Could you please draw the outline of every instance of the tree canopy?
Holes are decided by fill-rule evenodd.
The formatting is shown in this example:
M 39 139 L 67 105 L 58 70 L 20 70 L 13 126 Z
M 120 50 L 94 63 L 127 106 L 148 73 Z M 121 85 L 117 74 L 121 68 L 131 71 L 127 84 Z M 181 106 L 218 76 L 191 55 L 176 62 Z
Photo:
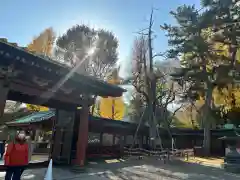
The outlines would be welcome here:
M 117 51 L 118 45 L 118 41 L 116 37 L 115 37 L 113 33 L 103 29 L 97 30 L 91 28 L 85 25 L 75 25 L 67 30 L 67 32 L 61 36 L 57 38 L 56 43 L 57 47 L 55 52 L 57 57 L 61 60 L 67 63 L 73 67 L 79 66 L 77 70 L 80 73 L 84 73 L 102 79 L 104 79 L 111 70 L 115 65 L 118 59 L 118 55 Z
M 30 51 L 32 51 L 39 54 L 48 56 L 52 56 L 52 52 L 55 39 L 55 34 L 52 28 L 47 28 L 41 33 L 37 37 L 33 38 L 32 42 L 27 46 L 27 49 Z
M 237 98 L 239 64 L 237 56 L 239 47 L 240 26 L 238 20 L 240 16 L 239 8 L 236 3 L 238 1 L 226 0 L 202 0 L 202 7 L 198 9 L 190 5 L 184 5 L 177 8 L 176 11 L 171 12 L 171 15 L 176 19 L 177 23 L 175 26 L 164 24 L 161 28 L 166 31 L 169 39 L 168 43 L 171 47 L 168 52 L 168 57 L 181 57 L 181 62 L 182 66 L 179 70 L 179 72 L 172 75 L 175 81 L 181 85 L 187 87 L 182 98 L 185 102 L 189 101 L 193 104 L 197 101 L 202 100 L 203 103 L 202 108 L 202 123 L 204 127 L 204 146 L 207 154 L 209 153 L 210 143 L 210 128 L 213 127 L 213 122 L 214 112 L 217 112 L 221 106 L 230 106 L 232 108 L 236 108 L 236 96 Z M 222 96 L 227 95 L 228 101 L 222 101 L 221 105 L 217 104 L 217 98 L 219 101 L 219 95 Z

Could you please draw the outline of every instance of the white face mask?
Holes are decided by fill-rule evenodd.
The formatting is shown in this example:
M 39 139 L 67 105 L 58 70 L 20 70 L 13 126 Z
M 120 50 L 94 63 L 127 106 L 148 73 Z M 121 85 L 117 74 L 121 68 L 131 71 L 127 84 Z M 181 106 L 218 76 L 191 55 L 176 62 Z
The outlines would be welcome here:
M 24 139 L 26 137 L 25 133 L 19 133 L 18 136 L 20 139 Z

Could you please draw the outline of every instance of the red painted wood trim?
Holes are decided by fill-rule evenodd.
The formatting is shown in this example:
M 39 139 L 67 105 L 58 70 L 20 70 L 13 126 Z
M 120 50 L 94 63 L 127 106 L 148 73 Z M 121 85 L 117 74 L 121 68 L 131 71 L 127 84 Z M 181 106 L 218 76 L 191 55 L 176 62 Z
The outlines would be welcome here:
M 89 108 L 87 106 L 83 106 L 82 110 L 81 108 L 80 122 L 78 134 L 77 149 L 76 160 L 76 164 L 80 166 L 84 166 L 84 164 L 86 156 L 86 150 L 88 143 L 88 124 L 89 112 Z

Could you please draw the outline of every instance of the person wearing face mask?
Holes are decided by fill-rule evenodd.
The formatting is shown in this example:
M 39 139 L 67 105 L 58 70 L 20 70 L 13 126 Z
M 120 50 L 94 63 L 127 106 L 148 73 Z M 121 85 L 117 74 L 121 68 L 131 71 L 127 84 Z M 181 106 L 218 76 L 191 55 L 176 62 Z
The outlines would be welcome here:
M 15 141 L 10 143 L 6 145 L 6 148 L 4 156 L 4 164 L 6 167 L 6 171 L 5 180 L 20 180 L 23 172 L 28 164 L 29 161 L 28 160 L 29 155 L 28 152 L 28 145 L 26 142 L 26 137 L 24 133 L 19 133 L 21 134 L 17 134 L 15 138 Z

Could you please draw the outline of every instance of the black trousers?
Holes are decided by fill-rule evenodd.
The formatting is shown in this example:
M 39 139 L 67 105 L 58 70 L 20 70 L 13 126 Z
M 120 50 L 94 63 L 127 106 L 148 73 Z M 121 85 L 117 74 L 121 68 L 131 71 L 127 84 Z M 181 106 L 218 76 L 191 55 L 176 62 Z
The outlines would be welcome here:
M 6 169 L 7 167 L 6 171 L 5 180 L 20 180 L 21 178 L 21 176 L 26 167 L 27 166 L 7 166 Z

